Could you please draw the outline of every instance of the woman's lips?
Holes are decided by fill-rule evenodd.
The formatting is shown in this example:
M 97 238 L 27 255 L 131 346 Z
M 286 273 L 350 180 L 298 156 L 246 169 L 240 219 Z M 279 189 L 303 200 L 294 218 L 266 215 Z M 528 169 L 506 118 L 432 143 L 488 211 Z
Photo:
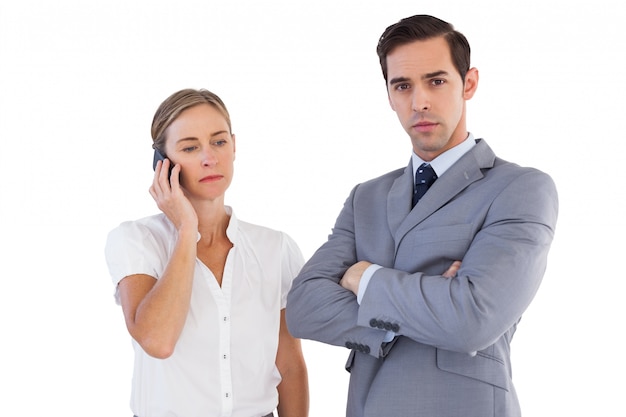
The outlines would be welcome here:
M 221 175 L 210 175 L 205 177 L 204 177 L 199 181 L 202 182 L 212 182 L 217 181 L 223 178 L 223 176 Z

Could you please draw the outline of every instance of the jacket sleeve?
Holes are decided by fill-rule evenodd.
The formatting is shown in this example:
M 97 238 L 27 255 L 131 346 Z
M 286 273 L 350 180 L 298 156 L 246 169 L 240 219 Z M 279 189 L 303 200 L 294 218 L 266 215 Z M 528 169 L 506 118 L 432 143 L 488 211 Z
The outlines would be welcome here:
M 294 281 L 287 300 L 286 317 L 289 330 L 295 337 L 310 339 L 337 346 L 344 346 L 377 357 L 382 353 L 381 346 L 386 333 L 380 330 L 357 325 L 359 306 L 355 295 L 338 284 L 347 269 L 357 262 L 356 255 L 353 209 L 353 200 L 357 185 L 347 199 L 327 242 L 321 246 L 304 266 Z
M 384 267 L 375 272 L 362 299 L 358 314 L 357 324 L 366 327 L 382 323 L 392 327 L 396 334 L 408 337 L 418 342 L 448 350 L 471 353 L 490 346 L 518 321 L 536 293 L 545 272 L 548 252 L 552 241 L 557 218 L 558 205 L 556 189 L 551 177 L 533 169 L 514 179 L 491 201 L 486 217 L 474 234 L 456 278 L 444 278 L 440 275 L 428 275 L 421 272 L 410 273 Z

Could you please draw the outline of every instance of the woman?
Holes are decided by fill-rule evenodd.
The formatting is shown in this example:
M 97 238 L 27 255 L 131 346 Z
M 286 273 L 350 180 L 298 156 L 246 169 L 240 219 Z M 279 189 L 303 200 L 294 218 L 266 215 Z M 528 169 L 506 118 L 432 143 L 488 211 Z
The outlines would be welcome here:
M 152 127 L 153 147 L 168 158 L 157 162 L 150 192 L 162 213 L 132 222 L 125 222 L 109 233 L 106 248 L 106 257 L 116 290 L 116 301 L 121 304 L 128 330 L 133 339 L 135 358 L 131 407 L 135 415 L 141 417 L 180 416 L 230 416 L 235 417 L 270 416 L 276 408 L 280 417 L 300 417 L 308 415 L 308 392 L 307 373 L 299 341 L 289 334 L 284 319 L 284 310 L 291 281 L 303 264 L 301 252 L 293 240 L 286 234 L 240 221 L 224 203 L 224 196 L 232 180 L 235 155 L 235 137 L 232 133 L 229 114 L 221 99 L 210 91 L 186 89 L 173 94 L 162 103 L 154 117 Z

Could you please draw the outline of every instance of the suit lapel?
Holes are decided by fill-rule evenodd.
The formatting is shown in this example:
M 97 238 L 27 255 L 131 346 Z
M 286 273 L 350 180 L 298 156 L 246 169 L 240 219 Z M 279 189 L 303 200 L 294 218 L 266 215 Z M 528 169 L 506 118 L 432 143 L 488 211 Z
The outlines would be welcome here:
M 481 170 L 493 167 L 495 155 L 483 139 L 479 139 L 474 147 L 449 168 L 431 187 L 412 211 L 411 202 L 413 185 L 412 170 L 412 164 L 408 165 L 403 175 L 395 180 L 389 193 L 387 202 L 389 226 L 395 240 L 397 248 L 405 235 L 411 230 L 474 182 L 482 179 L 484 175 Z
M 413 187 L 412 163 L 410 161 L 402 175 L 395 179 L 388 194 L 387 203 L 387 217 L 389 228 L 394 235 L 402 223 L 407 217 L 411 211 Z

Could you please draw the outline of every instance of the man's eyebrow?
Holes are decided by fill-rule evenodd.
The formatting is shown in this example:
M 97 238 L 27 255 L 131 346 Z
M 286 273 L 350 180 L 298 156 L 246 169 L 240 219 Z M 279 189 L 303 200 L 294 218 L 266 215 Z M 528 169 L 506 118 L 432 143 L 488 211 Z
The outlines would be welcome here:
M 419 79 L 426 80 L 441 76 L 446 76 L 450 74 L 447 71 L 443 70 L 439 70 L 437 71 L 425 74 L 419 77 L 421 78 Z M 390 85 L 392 85 L 400 83 L 410 82 L 412 80 L 408 77 L 400 76 L 401 77 L 396 77 L 391 79 L 389 82 Z
M 401 83 L 404 83 L 410 81 L 410 78 L 406 77 L 398 77 L 391 79 L 389 82 L 390 85 Z
M 439 70 L 431 73 L 424 74 L 421 78 L 423 80 L 429 79 L 441 76 L 446 76 L 450 74 L 448 72 L 443 70 Z

